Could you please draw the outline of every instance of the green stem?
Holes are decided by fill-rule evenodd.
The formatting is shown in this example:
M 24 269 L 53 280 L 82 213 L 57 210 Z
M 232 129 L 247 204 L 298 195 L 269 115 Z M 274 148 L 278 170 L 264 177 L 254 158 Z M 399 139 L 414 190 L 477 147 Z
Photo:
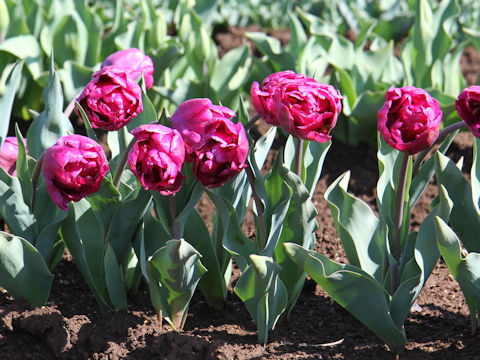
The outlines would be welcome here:
M 262 202 L 256 191 L 255 180 L 255 176 L 252 168 L 249 162 L 247 160 L 247 166 L 245 169 L 250 186 L 252 190 L 252 194 L 254 199 L 257 211 L 258 225 L 258 230 L 259 234 L 257 234 L 258 240 L 259 240 L 260 250 L 264 249 L 266 245 L 266 235 L 264 215 L 264 207 Z
M 32 176 L 32 189 L 33 187 L 31 205 L 32 212 L 34 212 L 35 206 L 36 194 L 38 182 L 40 174 L 42 167 L 44 157 L 44 153 L 42 153 L 35 165 Z
M 181 230 L 180 225 L 177 220 L 176 222 L 177 211 L 176 204 L 175 195 L 171 194 L 173 195 L 168 195 L 168 199 L 169 209 L 171 221 L 171 234 L 173 239 L 180 239 L 181 237 Z
M 431 149 L 442 142 L 448 135 L 454 131 L 458 130 L 467 126 L 464 121 L 461 121 L 448 126 L 441 131 L 440 132 L 436 140 L 432 145 L 432 146 L 418 153 L 414 162 L 412 173 L 414 177 L 418 172 L 421 165 L 424 159 Z
M 245 130 L 248 131 L 256 122 L 257 121 L 261 118 L 259 114 L 255 114 L 248 122 L 245 126 Z
M 303 139 L 298 138 L 296 143 L 295 152 L 295 172 L 298 176 L 301 180 L 302 179 L 302 175 L 303 155 L 303 143 L 304 143 Z
M 401 153 L 402 159 L 395 202 L 395 207 L 393 236 L 391 246 L 391 251 L 396 263 L 391 268 L 391 293 L 394 294 L 398 288 L 399 284 L 398 264 L 400 263 L 401 251 L 400 243 L 402 232 L 403 218 L 406 186 L 407 180 L 409 159 L 410 155 L 406 153 Z
M 121 177 L 125 168 L 129 153 L 132 148 L 137 140 L 136 138 L 133 138 L 128 145 L 124 152 L 123 152 L 113 179 L 113 185 L 118 189 L 120 185 L 121 181 Z

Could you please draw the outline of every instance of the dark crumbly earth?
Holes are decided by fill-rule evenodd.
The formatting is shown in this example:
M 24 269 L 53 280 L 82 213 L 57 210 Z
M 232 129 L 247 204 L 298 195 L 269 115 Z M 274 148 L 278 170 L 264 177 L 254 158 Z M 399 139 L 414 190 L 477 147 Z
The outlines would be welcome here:
M 26 301 L 13 299 L 4 291 L 0 292 L 0 358 L 5 360 L 22 359 L 243 359 L 391 359 L 395 357 L 377 337 L 342 308 L 332 301 L 324 290 L 308 279 L 295 307 L 288 318 L 282 318 L 269 336 L 269 343 L 265 346 L 258 344 L 255 325 L 240 300 L 231 290 L 240 272 L 235 269 L 224 308 L 220 310 L 210 308 L 198 291 L 192 299 L 184 331 L 172 332 L 168 326 L 159 323 L 152 308 L 145 284 L 141 284 L 139 293 L 131 299 L 127 311 L 101 313 L 95 300 L 72 261 L 65 255 L 55 271 L 55 278 L 49 302 L 42 308 L 30 309 Z M 409 359 L 480 359 L 480 335 L 471 335 L 468 309 L 459 287 L 441 259 L 427 282 L 405 324 L 408 343 L 400 358 Z M 343 172 L 351 170 L 350 190 L 375 208 L 375 189 L 378 172 L 375 148 L 367 145 L 353 147 L 334 141 L 326 159 L 322 176 L 314 193 L 314 201 L 318 211 L 318 224 L 316 250 L 337 261 L 346 262 L 333 222 L 331 214 L 323 195 L 328 185 Z M 472 157 L 472 135 L 467 133 L 458 135 L 448 154 L 456 160 L 464 155 L 467 173 Z M 480 69 L 480 56 L 470 47 L 465 52 L 461 65 L 470 84 L 476 83 Z M 437 186 L 432 182 L 414 209 L 411 226 L 418 226 L 427 213 L 430 201 L 437 195 Z M 244 29 L 226 29 L 224 33 L 215 35 L 223 52 L 244 42 Z M 209 201 L 201 201 L 199 210 L 206 214 L 213 212 Z M 288 41 L 284 33 L 279 34 L 283 41 Z

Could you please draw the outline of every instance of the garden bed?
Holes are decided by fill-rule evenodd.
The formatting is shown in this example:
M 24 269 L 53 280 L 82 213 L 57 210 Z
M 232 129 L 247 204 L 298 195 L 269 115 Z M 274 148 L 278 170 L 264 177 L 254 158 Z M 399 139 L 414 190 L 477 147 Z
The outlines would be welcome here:
M 371 359 L 391 359 L 393 355 L 383 343 L 363 325 L 330 299 L 326 293 L 311 280 L 307 281 L 295 307 L 288 318 L 284 316 L 270 334 L 267 347 L 258 343 L 255 325 L 239 298 L 231 291 L 240 272 L 235 268 L 224 309 L 218 310 L 209 307 L 198 291 L 192 299 L 184 331 L 175 333 L 167 326 L 159 323 L 151 305 L 146 284 L 142 283 L 138 294 L 130 300 L 128 311 L 101 313 L 95 300 L 69 256 L 65 255 L 56 269 L 51 296 L 46 306 L 30 310 L 27 302 L 13 299 L 5 292 L 0 293 L 0 353 L 2 359 L 186 359 Z M 408 340 L 404 353 L 399 357 L 411 359 L 475 358 L 480 350 L 477 336 L 471 336 L 467 305 L 457 284 L 441 260 L 424 287 L 404 326 Z M 346 262 L 329 209 L 323 195 L 328 185 L 346 170 L 351 170 L 350 190 L 375 208 L 375 189 L 378 172 L 375 148 L 367 145 L 353 147 L 334 140 L 325 162 L 323 173 L 313 197 L 318 211 L 318 222 L 316 250 L 337 261 Z M 472 134 L 466 133 L 458 135 L 449 153 L 454 160 L 465 155 L 465 171 L 468 172 L 471 162 Z M 417 204 L 412 219 L 412 226 L 418 226 L 427 213 L 430 202 L 437 192 L 436 185 L 432 183 Z M 470 83 L 477 80 L 480 63 L 478 54 L 468 48 L 462 59 L 463 71 Z M 229 29 L 223 38 L 228 42 L 244 34 L 243 30 Z M 209 202 L 203 201 L 199 210 L 205 214 L 211 213 Z M 229 49 L 228 44 L 220 44 L 222 49 Z M 217 34 L 216 41 L 221 42 L 222 37 Z

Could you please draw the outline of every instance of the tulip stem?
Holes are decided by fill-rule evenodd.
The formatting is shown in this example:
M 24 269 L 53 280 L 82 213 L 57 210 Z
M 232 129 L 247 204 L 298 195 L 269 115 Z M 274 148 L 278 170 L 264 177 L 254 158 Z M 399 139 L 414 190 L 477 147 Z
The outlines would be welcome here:
M 32 176 L 32 184 L 33 192 L 32 190 L 31 208 L 32 212 L 34 212 L 35 206 L 36 194 L 38 182 L 40 174 L 42 167 L 44 157 L 44 153 L 42 153 L 35 165 Z
M 428 148 L 418 153 L 418 154 L 414 162 L 412 173 L 415 176 L 418 172 L 421 164 L 426 156 L 430 151 L 434 147 L 439 144 L 443 142 L 443 141 L 448 135 L 454 131 L 461 129 L 467 126 L 463 120 L 459 122 L 455 123 L 448 126 L 441 131 L 440 132 L 435 142 Z
M 304 143 L 303 139 L 298 138 L 296 143 L 295 152 L 295 172 L 298 176 L 301 180 L 302 179 L 302 175 L 303 155 L 303 143 Z
M 264 214 L 264 207 L 262 202 L 256 190 L 255 181 L 255 176 L 252 168 L 249 161 L 247 161 L 247 165 L 245 169 L 250 186 L 252 190 L 252 193 L 257 211 L 258 229 L 259 234 L 256 235 L 259 241 L 260 250 L 264 249 L 266 245 L 266 236 Z
M 173 239 L 180 239 L 181 237 L 181 230 L 180 225 L 177 220 L 176 222 L 177 211 L 176 204 L 175 195 L 171 194 L 172 195 L 168 195 L 168 199 L 169 209 L 171 220 L 171 234 Z
M 122 154 L 121 158 L 118 165 L 117 169 L 113 178 L 113 184 L 117 190 L 119 187 L 121 182 L 121 178 L 124 170 L 126 166 L 126 164 L 130 150 L 132 149 L 134 145 L 137 140 L 136 138 L 133 138 L 128 145 Z
M 401 252 L 401 248 L 400 246 L 402 230 L 405 196 L 410 155 L 402 152 L 401 154 L 402 160 L 398 183 L 396 192 L 393 237 L 391 245 L 391 249 L 395 262 L 391 268 L 391 294 L 393 295 L 399 287 L 399 279 L 398 266 L 400 262 Z
M 256 122 L 257 121 L 261 118 L 259 114 L 257 113 L 251 118 L 245 126 L 245 130 L 248 131 Z

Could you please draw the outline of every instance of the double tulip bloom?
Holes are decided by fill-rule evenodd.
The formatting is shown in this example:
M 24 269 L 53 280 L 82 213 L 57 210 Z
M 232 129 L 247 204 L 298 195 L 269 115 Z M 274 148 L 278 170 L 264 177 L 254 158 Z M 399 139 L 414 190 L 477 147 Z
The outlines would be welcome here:
M 383 106 L 379 111 L 377 117 L 378 123 L 378 130 L 388 144 L 394 148 L 412 155 L 431 146 L 437 138 L 439 133 L 439 128 L 442 118 L 442 112 L 438 103 L 429 93 L 422 89 L 410 86 L 399 88 L 391 87 L 386 94 L 386 100 Z
M 180 173 L 185 157 L 185 149 L 183 140 L 178 131 L 159 124 L 149 124 L 140 126 L 131 132 L 137 140 L 128 155 L 128 162 L 131 170 L 139 180 L 143 187 L 147 190 L 155 190 L 159 192 L 163 195 L 170 195 L 179 191 L 184 175 Z
M 465 121 L 466 125 L 467 125 L 474 136 L 480 137 L 480 86 L 471 86 L 463 90 L 459 95 L 455 103 L 455 108 L 460 118 Z
M 16 176 L 16 163 L 18 156 L 18 142 L 16 137 L 7 137 L 4 142 L 0 150 L 0 165 L 8 174 L 12 176 Z M 25 147 L 26 145 L 26 139 L 24 139 Z
M 245 131 L 241 123 L 234 124 L 230 119 L 236 115 L 231 109 L 223 106 L 213 105 L 209 99 L 192 99 L 181 104 L 171 118 L 172 126 L 180 132 L 185 144 L 187 162 L 193 162 L 193 171 L 196 178 L 204 185 L 211 188 L 219 187 L 231 179 L 246 167 L 245 163 L 248 153 L 249 146 Z
M 268 76 L 263 82 L 261 86 L 255 81 L 251 88 L 251 94 L 253 105 L 261 117 L 269 124 L 283 128 L 292 135 L 301 139 L 319 142 L 326 142 L 331 139 L 330 132 L 334 127 L 342 108 L 341 103 L 342 96 L 333 86 L 318 82 L 301 74 L 297 74 L 292 71 L 282 71 Z
M 118 130 L 124 126 L 139 114 L 143 110 L 142 95 L 142 91 L 136 80 L 142 73 L 145 80 L 146 89 L 150 88 L 153 84 L 153 63 L 151 59 L 138 49 L 133 48 L 116 52 L 107 57 L 103 63 L 101 69 L 93 75 L 92 79 L 83 91 L 77 100 L 85 111 L 93 127 L 100 128 L 110 131 Z
M 64 211 L 68 211 L 68 203 L 71 201 L 78 201 L 89 194 L 97 192 L 109 168 L 102 147 L 92 139 L 79 135 L 68 135 L 58 139 L 56 144 L 46 150 L 44 154 L 42 169 L 47 191 L 55 204 Z

